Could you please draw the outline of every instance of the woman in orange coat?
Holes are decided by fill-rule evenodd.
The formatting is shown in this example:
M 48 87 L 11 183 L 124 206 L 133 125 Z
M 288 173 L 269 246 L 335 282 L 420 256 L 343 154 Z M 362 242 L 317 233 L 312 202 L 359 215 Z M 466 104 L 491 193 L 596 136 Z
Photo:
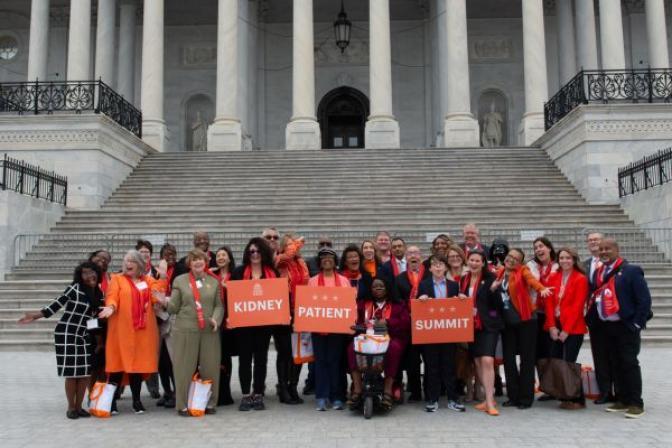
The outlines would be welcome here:
M 589 289 L 588 280 L 584 273 L 578 255 L 575 250 L 568 248 L 563 248 L 558 251 L 559 275 L 555 276 L 550 285 L 553 290 L 553 295 L 545 301 L 546 308 L 544 329 L 549 332 L 552 343 L 550 350 L 550 356 L 570 362 L 576 362 L 587 329 L 584 317 L 584 310 Z M 560 407 L 567 410 L 581 409 L 585 407 L 585 397 L 582 395 L 573 400 L 561 402 Z
M 158 354 L 159 332 L 152 304 L 164 300 L 161 296 L 167 288 L 167 264 L 163 259 L 158 266 L 159 280 L 145 274 L 145 260 L 138 251 L 132 250 L 125 255 L 121 274 L 113 276 L 105 298 L 105 305 L 99 313 L 99 318 L 109 318 L 106 345 L 106 370 L 112 383 L 121 384 L 125 372 L 128 376 L 133 397 L 133 410 L 137 415 L 146 411 L 140 400 L 140 393 L 143 374 L 158 372 Z M 116 400 L 112 404 L 112 413 L 117 413 Z

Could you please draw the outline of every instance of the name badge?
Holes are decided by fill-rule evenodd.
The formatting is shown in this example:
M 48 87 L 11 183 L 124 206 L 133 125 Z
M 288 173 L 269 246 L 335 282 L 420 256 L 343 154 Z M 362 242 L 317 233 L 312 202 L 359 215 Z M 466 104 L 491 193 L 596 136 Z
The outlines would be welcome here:
M 136 288 L 140 291 L 142 291 L 148 288 L 148 286 L 146 282 L 144 281 L 142 281 L 135 284 Z
M 203 284 L 201 280 L 196 280 L 195 285 L 196 283 L 197 288 L 200 289 L 203 287 Z
M 92 330 L 99 329 L 100 328 L 98 319 L 97 318 L 87 319 L 87 328 L 88 330 Z

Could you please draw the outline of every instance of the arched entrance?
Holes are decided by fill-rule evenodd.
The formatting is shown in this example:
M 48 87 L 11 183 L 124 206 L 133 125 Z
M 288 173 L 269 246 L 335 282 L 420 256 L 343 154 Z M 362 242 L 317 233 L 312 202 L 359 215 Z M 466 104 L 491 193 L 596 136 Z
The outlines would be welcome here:
M 344 86 L 335 89 L 327 93 L 320 102 L 318 109 L 318 119 L 321 131 L 323 148 L 364 148 L 364 132 L 366 120 L 369 114 L 369 102 L 367 97 L 361 92 L 353 88 Z

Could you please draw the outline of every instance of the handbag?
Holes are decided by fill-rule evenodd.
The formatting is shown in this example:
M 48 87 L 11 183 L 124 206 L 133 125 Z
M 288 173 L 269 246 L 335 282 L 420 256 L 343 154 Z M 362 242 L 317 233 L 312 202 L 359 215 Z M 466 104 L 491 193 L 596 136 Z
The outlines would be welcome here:
M 90 402 L 88 411 L 92 415 L 99 418 L 109 418 L 111 415 L 111 408 L 117 386 L 114 384 L 97 381 L 91 389 L 89 396 Z
M 212 380 L 202 380 L 197 372 L 193 377 L 189 388 L 187 410 L 191 416 L 200 417 L 205 415 L 205 411 L 212 392 Z
M 314 362 L 314 355 L 312 341 L 312 334 L 303 332 L 295 332 L 291 334 L 292 353 L 294 364 L 300 365 L 306 363 Z
M 543 358 L 537 361 L 537 366 L 541 391 L 560 400 L 571 400 L 579 398 L 583 389 L 581 373 L 581 365 L 577 363 L 568 362 L 561 359 L 553 358 Z

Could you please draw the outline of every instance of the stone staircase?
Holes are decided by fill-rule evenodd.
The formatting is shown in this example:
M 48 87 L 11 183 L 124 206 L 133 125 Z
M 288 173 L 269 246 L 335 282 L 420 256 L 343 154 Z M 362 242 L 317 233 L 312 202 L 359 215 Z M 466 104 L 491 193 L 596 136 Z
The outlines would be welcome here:
M 464 222 L 478 223 L 485 243 L 500 235 L 531 253 L 531 240 L 543 232 L 559 247 L 566 244 L 579 249 L 585 257 L 585 230 L 598 229 L 617 238 L 627 259 L 643 265 L 654 297 L 654 317 L 645 336 L 647 343 L 672 343 L 672 266 L 617 205 L 588 205 L 541 149 L 531 148 L 492 149 L 443 149 L 332 151 L 262 151 L 231 153 L 166 153 L 147 156 L 98 211 L 69 211 L 49 234 L 28 243 L 31 247 L 0 286 L 0 349 L 50 349 L 55 319 L 21 327 L 15 323 L 24 310 L 38 308 L 61 293 L 77 262 L 96 248 L 108 248 L 113 254 L 113 266 L 117 266 L 124 252 L 133 246 L 137 238 L 149 239 L 158 245 L 165 240 L 177 245 L 181 256 L 191 245 L 191 231 L 209 230 L 213 249 L 223 243 L 231 245 L 238 260 L 244 243 L 266 226 L 276 226 L 281 232 L 295 230 L 307 237 L 306 256 L 312 256 L 318 234 L 332 234 L 338 247 L 370 237 L 383 228 L 427 249 L 435 233 L 448 232 L 459 240 Z

